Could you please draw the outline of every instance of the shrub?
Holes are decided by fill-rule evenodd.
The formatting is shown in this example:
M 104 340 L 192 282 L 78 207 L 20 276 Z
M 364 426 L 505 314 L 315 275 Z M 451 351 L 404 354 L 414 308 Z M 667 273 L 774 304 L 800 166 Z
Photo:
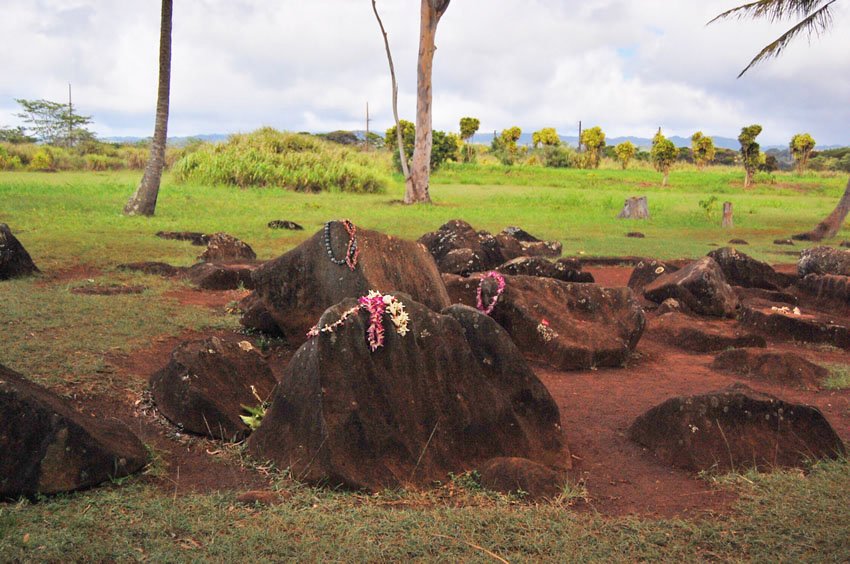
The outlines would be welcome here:
M 552 168 L 569 168 L 575 165 L 576 155 L 572 150 L 564 146 L 545 146 L 542 151 L 544 166 Z
M 55 165 L 55 161 L 53 153 L 51 149 L 47 147 L 42 147 L 34 154 L 29 164 L 30 169 L 38 171 L 52 171 L 56 170 Z
M 204 145 L 194 152 L 184 156 L 173 167 L 177 179 L 181 181 L 210 184 L 222 184 L 242 187 L 253 186 L 275 186 L 303 192 L 335 191 L 354 192 L 376 192 L 385 190 L 387 180 L 369 157 L 308 135 L 280 132 L 270 128 L 262 128 L 252 133 L 233 135 L 226 143 Z

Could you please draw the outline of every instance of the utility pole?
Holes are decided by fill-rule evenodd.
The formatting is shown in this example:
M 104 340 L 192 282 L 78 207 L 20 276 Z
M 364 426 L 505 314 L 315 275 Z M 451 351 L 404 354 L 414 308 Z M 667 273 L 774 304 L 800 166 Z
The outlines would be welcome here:
M 73 116 L 72 99 L 72 95 L 71 82 L 68 85 L 69 101 L 68 108 L 68 139 L 67 144 L 69 148 L 73 145 Z
M 370 125 L 369 104 L 367 100 L 366 107 L 366 126 L 365 145 L 365 149 L 368 153 L 369 149 L 369 143 Z

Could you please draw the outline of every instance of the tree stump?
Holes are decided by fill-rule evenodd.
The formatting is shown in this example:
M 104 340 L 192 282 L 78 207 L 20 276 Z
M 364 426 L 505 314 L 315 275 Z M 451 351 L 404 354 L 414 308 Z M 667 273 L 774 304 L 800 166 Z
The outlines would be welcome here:
M 733 213 L 733 204 L 730 202 L 724 202 L 723 205 L 722 228 L 734 228 Z
M 626 199 L 622 210 L 617 217 L 619 219 L 646 219 L 650 217 L 648 209 L 648 201 L 646 196 L 641 196 L 639 197 L 631 197 Z

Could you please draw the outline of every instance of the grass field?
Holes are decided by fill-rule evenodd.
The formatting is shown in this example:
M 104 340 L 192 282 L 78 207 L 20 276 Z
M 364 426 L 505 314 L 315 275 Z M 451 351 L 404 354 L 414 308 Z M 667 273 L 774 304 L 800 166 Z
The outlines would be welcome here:
M 0 222 L 8 223 L 45 275 L 0 284 L 0 362 L 66 395 L 110 393 L 139 386 L 115 380 L 104 367 L 110 355 L 140 349 L 156 337 L 237 326 L 236 318 L 205 307 L 182 306 L 167 295 L 183 283 L 115 271 L 117 263 L 146 260 L 191 265 L 201 248 L 153 237 L 158 230 L 226 231 L 250 243 L 262 259 L 277 256 L 309 236 L 330 219 L 348 217 L 358 225 L 413 239 L 453 218 L 463 218 L 478 228 L 494 231 L 516 224 L 541 237 L 563 241 L 565 255 L 637 255 L 663 258 L 698 257 L 735 236 L 751 242 L 744 252 L 772 262 L 793 262 L 795 257 L 782 253 L 803 247 L 775 247 L 772 240 L 809 229 L 833 209 L 848 179 L 841 176 L 775 174 L 746 192 L 741 187 L 741 170 L 673 171 L 669 188 L 659 187 L 660 175 L 649 170 L 561 170 L 449 165 L 435 176 L 432 191 L 436 206 L 400 206 L 402 188 L 398 178 L 385 194 L 302 194 L 272 189 L 242 189 L 178 184 L 166 175 L 155 219 L 125 218 L 120 211 L 138 180 L 138 173 L 0 173 Z M 537 561 L 734 560 L 783 561 L 850 561 L 850 468 L 845 461 L 818 464 L 811 471 L 723 477 L 720 486 L 738 491 L 741 499 L 730 513 L 691 520 L 600 516 L 582 502 L 578 511 L 566 501 L 538 505 L 482 492 L 466 479 L 432 492 L 385 492 L 372 496 L 307 488 L 280 477 L 277 484 L 289 499 L 276 507 L 248 507 L 235 503 L 235 493 L 175 496 L 142 476 L 87 492 L 53 498 L 0 504 L 0 561 L 31 560 L 309 560 Z M 100 282 L 137 282 L 149 287 L 144 294 L 113 297 L 75 296 L 67 291 L 90 276 Z M 645 223 L 615 220 L 625 197 L 647 194 L 653 218 Z M 719 208 L 724 199 L 735 203 L 735 229 L 720 229 Z M 303 233 L 267 229 L 271 219 L 289 219 L 305 225 Z M 699 205 L 713 195 L 717 197 L 712 216 Z M 66 279 L 62 273 L 83 267 L 92 273 Z M 625 238 L 626 231 L 645 232 L 646 239 Z

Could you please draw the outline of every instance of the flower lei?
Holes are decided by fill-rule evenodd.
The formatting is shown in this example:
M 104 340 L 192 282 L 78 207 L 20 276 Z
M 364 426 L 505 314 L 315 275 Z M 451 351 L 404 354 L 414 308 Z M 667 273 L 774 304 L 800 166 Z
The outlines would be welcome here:
M 559 336 L 550 326 L 549 322 L 545 318 L 540 321 L 537 327 L 537 332 L 540 334 L 543 341 L 548 343 Z
M 384 295 L 379 292 L 372 290 L 365 296 L 358 298 L 358 305 L 344 312 L 336 322 L 320 327 L 316 325 L 307 333 L 307 337 L 311 338 L 323 333 L 331 333 L 344 324 L 346 320 L 363 309 L 369 313 L 370 322 L 367 332 L 367 340 L 373 352 L 384 344 L 385 332 L 383 321 L 384 314 L 388 314 L 397 334 L 404 337 L 409 331 L 409 316 L 401 302 L 392 295 Z
M 477 309 L 486 315 L 490 315 L 492 312 L 498 300 L 503 293 L 505 288 L 505 279 L 503 275 L 495 271 L 490 271 L 481 278 L 477 290 Z M 483 284 L 487 278 L 492 278 L 497 281 L 498 285 L 496 293 L 491 303 L 485 307 L 483 303 L 482 292 Z
M 330 226 L 332 222 L 326 222 L 324 226 L 323 240 L 325 248 L 331 262 L 340 266 L 345 265 L 352 271 L 356 268 L 359 252 L 356 237 L 356 227 L 350 220 L 346 219 L 341 221 L 349 236 L 349 241 L 346 250 L 346 254 L 344 259 L 339 259 L 335 256 L 331 245 Z

